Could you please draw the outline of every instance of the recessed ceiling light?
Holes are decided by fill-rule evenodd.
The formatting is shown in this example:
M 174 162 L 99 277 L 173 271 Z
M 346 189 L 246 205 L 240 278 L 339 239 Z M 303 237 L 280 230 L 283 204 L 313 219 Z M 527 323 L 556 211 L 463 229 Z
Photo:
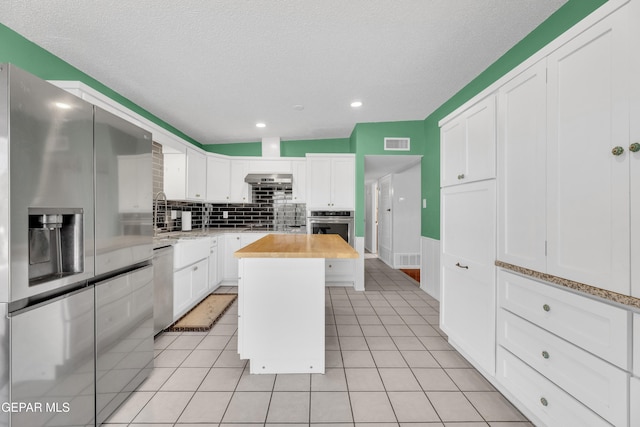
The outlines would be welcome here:
M 256 122 L 256 127 L 261 128 L 265 128 L 266 126 L 266 124 L 262 122 L 258 122 L 257 124 Z
M 360 101 L 354 101 L 349 105 L 353 108 L 357 108 L 362 106 L 362 102 Z
M 61 102 L 57 102 L 55 103 L 56 107 L 57 107 L 61 109 L 71 109 L 71 105 Z
M 304 110 L 304 106 L 300 104 L 295 104 L 297 105 L 293 105 L 293 109 L 299 111 L 300 111 Z

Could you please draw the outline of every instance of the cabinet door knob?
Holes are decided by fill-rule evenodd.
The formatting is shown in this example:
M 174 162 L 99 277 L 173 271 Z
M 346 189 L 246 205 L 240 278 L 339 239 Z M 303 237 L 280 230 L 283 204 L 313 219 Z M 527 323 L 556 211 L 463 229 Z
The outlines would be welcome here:
M 198 266 L 194 266 L 193 269 L 193 271 L 197 271 L 198 270 Z
M 612 149 L 612 154 L 615 156 L 619 156 L 624 153 L 624 148 L 620 146 L 617 146 Z
M 458 180 L 464 179 L 465 175 L 464 174 L 460 174 L 457 176 Z
M 640 151 L 640 143 L 636 143 L 638 142 L 634 143 L 629 146 L 629 150 L 634 153 Z
M 543 310 L 546 312 L 549 312 L 550 310 L 550 306 L 548 304 L 544 304 L 543 306 Z
M 540 402 L 544 407 L 548 406 L 548 402 L 546 398 L 542 397 L 540 400 Z
M 550 357 L 548 352 L 546 351 L 542 351 L 542 353 L 541 353 L 543 358 L 548 359 L 550 358 L 548 357 Z
M 457 265 L 456 266 L 463 269 L 467 269 L 470 267 L 463 265 L 462 266 L 459 262 L 455 264 Z

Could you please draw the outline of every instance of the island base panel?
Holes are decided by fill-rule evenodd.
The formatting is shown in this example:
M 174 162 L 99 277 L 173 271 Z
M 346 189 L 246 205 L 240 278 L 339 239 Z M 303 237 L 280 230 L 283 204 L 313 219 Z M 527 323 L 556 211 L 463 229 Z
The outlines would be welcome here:
M 250 360 L 250 374 L 294 373 L 325 373 L 325 260 L 321 258 L 240 258 L 239 263 L 239 310 L 238 351 L 241 358 Z

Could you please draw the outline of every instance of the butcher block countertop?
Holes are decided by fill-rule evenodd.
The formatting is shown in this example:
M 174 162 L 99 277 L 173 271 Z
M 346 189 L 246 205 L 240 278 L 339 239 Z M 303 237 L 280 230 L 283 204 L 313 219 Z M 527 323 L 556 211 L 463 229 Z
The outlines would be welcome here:
M 358 252 L 356 251 L 338 235 L 334 234 L 319 235 L 315 234 L 270 234 L 242 248 L 234 253 L 235 258 L 358 258 Z

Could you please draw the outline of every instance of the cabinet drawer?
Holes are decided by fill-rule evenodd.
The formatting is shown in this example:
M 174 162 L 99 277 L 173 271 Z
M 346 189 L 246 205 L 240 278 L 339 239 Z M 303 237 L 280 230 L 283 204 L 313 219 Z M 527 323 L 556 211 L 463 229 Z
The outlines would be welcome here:
M 209 256 L 210 239 L 204 238 L 196 238 L 198 239 L 181 240 L 176 244 L 174 246 L 174 270 L 177 270 L 194 263 Z
M 633 317 L 633 371 L 636 376 L 640 377 L 640 314 L 634 314 Z
M 614 366 L 536 326 L 500 308 L 498 315 L 498 343 L 585 405 L 615 425 L 626 425 L 628 409 L 627 392 L 628 374 Z
M 595 427 L 611 425 L 591 411 L 568 394 L 503 348 L 498 346 L 497 355 L 497 368 L 496 377 L 500 384 L 506 388 L 515 398 L 546 425 L 551 426 L 586 426 Z
M 503 270 L 498 270 L 498 302 L 499 306 L 514 313 L 625 370 L 629 370 L 629 344 L 628 340 L 630 320 L 628 311 L 553 287 Z

